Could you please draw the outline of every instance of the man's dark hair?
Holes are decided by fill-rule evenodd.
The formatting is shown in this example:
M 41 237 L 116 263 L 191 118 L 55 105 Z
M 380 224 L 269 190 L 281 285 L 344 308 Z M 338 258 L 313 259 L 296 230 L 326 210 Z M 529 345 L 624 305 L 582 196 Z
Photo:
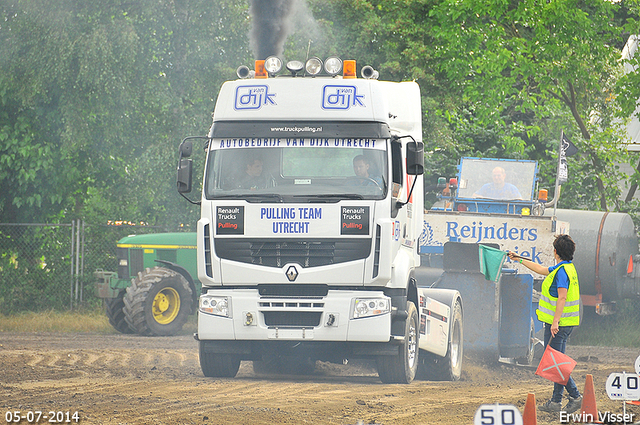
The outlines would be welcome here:
M 357 155 L 357 156 L 353 158 L 353 162 L 355 165 L 355 162 L 359 161 L 363 161 L 365 164 L 370 165 L 370 161 L 368 158 L 361 154 L 362 155 Z
M 572 261 L 574 255 L 575 249 L 575 243 L 569 235 L 564 234 L 556 236 L 556 237 L 553 243 L 556 252 L 560 259 L 566 261 Z

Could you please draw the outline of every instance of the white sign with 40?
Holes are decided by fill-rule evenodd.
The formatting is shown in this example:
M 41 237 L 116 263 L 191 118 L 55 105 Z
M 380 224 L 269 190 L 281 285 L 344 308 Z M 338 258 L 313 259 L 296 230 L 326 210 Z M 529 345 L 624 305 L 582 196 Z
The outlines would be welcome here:
M 635 374 L 623 372 L 621 373 L 613 373 L 609 375 L 606 384 L 606 390 L 608 395 L 611 400 L 623 400 L 627 401 L 636 400 L 640 400 L 640 378 L 639 374 Z

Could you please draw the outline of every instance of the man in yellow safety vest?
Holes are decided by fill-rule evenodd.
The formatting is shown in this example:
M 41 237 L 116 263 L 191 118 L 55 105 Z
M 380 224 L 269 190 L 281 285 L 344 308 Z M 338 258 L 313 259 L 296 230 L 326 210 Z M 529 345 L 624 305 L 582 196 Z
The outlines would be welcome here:
M 556 265 L 547 267 L 519 256 L 513 252 L 509 252 L 509 256 L 513 261 L 517 261 L 536 273 L 546 276 L 542 284 L 541 293 L 538 308 L 536 312 L 539 320 L 544 323 L 544 344 L 564 353 L 566 348 L 566 342 L 573 329 L 580 324 L 580 294 L 577 271 L 572 261 L 575 250 L 575 243 L 569 235 L 558 235 L 553 243 Z M 551 412 L 565 411 L 570 414 L 581 408 L 582 396 L 573 380 L 570 376 L 566 386 L 555 383 L 552 397 L 540 407 L 540 411 Z M 562 396 L 565 388 L 567 389 L 569 401 L 566 406 L 562 408 Z

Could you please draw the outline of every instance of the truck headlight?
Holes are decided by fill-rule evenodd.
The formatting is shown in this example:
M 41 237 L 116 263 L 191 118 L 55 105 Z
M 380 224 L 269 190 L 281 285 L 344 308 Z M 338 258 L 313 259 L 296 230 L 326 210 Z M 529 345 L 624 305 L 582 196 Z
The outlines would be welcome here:
M 355 301 L 352 316 L 352 318 L 359 318 L 368 317 L 385 314 L 390 312 L 390 299 L 386 298 L 357 298 Z
M 231 303 L 230 297 L 222 296 L 216 296 L 204 294 L 200 297 L 199 304 L 199 312 L 210 314 L 227 317 L 231 317 L 230 301 Z

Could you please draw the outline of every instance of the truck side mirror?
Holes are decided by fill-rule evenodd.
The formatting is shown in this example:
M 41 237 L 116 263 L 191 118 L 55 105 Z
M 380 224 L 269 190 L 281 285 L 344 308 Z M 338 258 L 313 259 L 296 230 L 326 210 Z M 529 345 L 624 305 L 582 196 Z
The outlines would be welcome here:
M 188 158 L 181 158 L 178 165 L 177 174 L 177 189 L 179 193 L 190 193 L 192 189 L 192 181 L 193 167 L 192 160 Z
M 184 139 L 181 143 L 179 147 L 179 150 L 181 158 L 187 158 L 191 156 L 193 148 L 191 140 Z
M 424 172 L 424 144 L 421 142 L 411 142 L 406 144 L 406 162 L 407 174 L 412 175 L 422 175 Z

